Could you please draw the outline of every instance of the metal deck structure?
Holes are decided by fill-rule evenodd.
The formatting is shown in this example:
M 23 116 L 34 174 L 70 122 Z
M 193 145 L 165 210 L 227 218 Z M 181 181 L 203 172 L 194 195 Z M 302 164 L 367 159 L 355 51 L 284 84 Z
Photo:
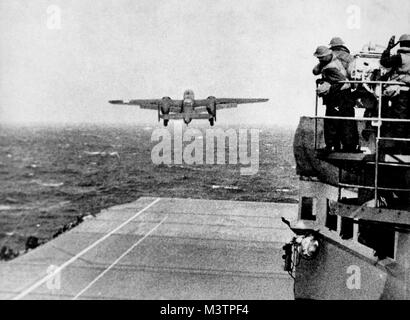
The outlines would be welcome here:
M 113 207 L 103 211 L 95 217 L 88 219 L 73 229 L 37 248 L 11 261 L 0 263 L 0 299 L 225 299 L 293 299 L 293 279 L 283 270 L 282 247 L 293 236 L 290 230 L 282 223 L 280 218 L 296 219 L 298 205 L 273 203 L 143 197 L 134 202 Z

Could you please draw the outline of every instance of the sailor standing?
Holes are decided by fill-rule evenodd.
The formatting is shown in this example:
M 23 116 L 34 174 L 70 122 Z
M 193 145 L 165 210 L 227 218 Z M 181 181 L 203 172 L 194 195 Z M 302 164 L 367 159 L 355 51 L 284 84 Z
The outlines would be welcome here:
M 324 46 L 319 46 L 314 54 L 319 60 L 319 67 L 321 71 L 322 79 L 318 80 L 318 84 L 317 95 L 323 98 L 323 102 L 326 107 L 326 116 L 343 117 L 355 117 L 354 107 L 355 103 L 350 90 L 350 84 L 344 84 L 339 81 L 347 81 L 347 72 L 340 61 L 328 47 Z M 355 121 L 351 120 L 325 119 L 324 124 L 324 132 L 326 148 L 329 151 L 357 152 L 358 148 L 358 144 L 359 140 L 358 135 L 357 125 Z
M 405 119 L 410 119 L 410 38 L 410 34 L 403 34 L 399 40 L 400 48 L 395 55 L 391 55 L 391 51 L 395 45 L 395 37 L 393 36 L 390 40 L 387 48 L 383 53 L 380 61 L 381 65 L 387 68 L 392 68 L 392 74 L 389 81 L 396 81 L 405 83 L 407 85 L 391 85 L 386 88 L 383 94 L 391 99 L 391 107 L 388 114 L 390 118 Z M 385 135 L 396 138 L 410 138 L 409 123 L 392 123 L 386 126 L 386 131 Z M 395 146 L 400 145 L 399 149 L 403 152 L 403 148 L 409 151 L 410 147 L 409 142 L 405 143 L 395 144 Z

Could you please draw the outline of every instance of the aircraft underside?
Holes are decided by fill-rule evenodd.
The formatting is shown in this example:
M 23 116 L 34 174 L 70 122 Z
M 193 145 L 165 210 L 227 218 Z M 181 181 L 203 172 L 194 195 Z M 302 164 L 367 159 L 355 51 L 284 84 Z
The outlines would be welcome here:
M 159 114 L 159 119 L 163 119 L 164 126 L 168 126 L 169 120 L 183 120 L 186 125 L 188 125 L 192 120 L 197 119 L 205 119 L 209 120 L 210 125 L 213 126 L 216 120 L 216 114 L 214 114 L 203 112 L 191 112 L 188 114 L 184 112 L 178 113 L 172 112 L 170 112 L 166 114 L 162 114 L 164 113 Z

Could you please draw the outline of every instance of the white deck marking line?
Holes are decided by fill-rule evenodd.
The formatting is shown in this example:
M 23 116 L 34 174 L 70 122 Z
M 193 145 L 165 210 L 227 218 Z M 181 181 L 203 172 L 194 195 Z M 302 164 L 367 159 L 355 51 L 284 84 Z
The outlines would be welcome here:
M 159 226 L 163 224 L 168 217 L 167 215 L 166 217 L 153 228 L 143 237 L 140 239 L 128 249 L 119 257 L 107 268 L 101 273 L 83 289 L 74 297 L 73 296 L 72 300 L 76 300 L 79 297 L 85 292 L 94 284 L 100 279 L 110 270 L 124 257 L 136 247 L 146 238 L 156 230 Z
M 98 240 L 64 263 L 62 265 L 46 276 L 12 299 L 13 300 L 18 300 L 24 297 L 37 288 L 46 282 L 54 277 L 59 273 L 65 268 L 74 262 L 83 255 L 92 249 L 105 240 L 113 234 L 122 228 L 142 213 L 160 201 L 162 199 L 158 198 L 145 207 L 130 218 Z

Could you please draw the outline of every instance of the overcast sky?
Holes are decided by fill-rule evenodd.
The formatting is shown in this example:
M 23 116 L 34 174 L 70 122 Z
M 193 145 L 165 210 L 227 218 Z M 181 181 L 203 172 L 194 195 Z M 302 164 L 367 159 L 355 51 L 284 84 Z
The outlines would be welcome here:
M 185 89 L 193 89 L 197 98 L 205 98 L 210 95 L 221 97 L 253 97 L 270 98 L 269 103 L 241 106 L 237 109 L 220 111 L 217 122 L 231 123 L 295 125 L 301 115 L 312 114 L 314 107 L 314 79 L 310 71 L 316 62 L 312 55 L 317 45 L 328 44 L 331 37 L 341 36 L 354 52 L 370 41 L 386 45 L 390 36 L 410 32 L 410 0 L 404 0 L 251 0 L 80 0 L 48 1 L 7 0 L 0 2 L 0 121 L 47 122 L 152 122 L 158 121 L 156 113 L 133 107 L 110 106 L 107 101 L 111 99 L 149 98 L 171 97 L 180 100 Z M 61 10 L 61 28 L 56 27 L 58 23 L 56 8 Z M 361 10 L 357 21 L 357 8 Z

